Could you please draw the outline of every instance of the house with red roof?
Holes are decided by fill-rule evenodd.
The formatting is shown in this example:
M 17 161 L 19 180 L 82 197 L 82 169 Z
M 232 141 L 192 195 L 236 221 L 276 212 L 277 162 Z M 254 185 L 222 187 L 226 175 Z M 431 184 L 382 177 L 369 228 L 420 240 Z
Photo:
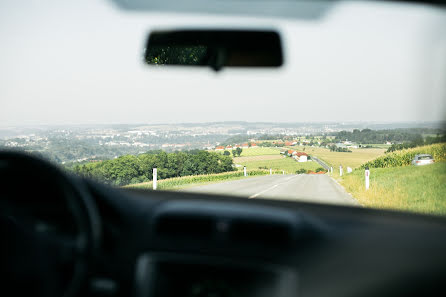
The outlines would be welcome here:
M 217 151 L 221 151 L 225 149 L 225 147 L 223 146 L 218 146 L 214 149 Z
M 296 154 L 292 157 L 294 157 L 296 161 L 301 162 L 307 162 L 308 160 L 308 154 L 307 154 L 304 152 L 296 152 Z

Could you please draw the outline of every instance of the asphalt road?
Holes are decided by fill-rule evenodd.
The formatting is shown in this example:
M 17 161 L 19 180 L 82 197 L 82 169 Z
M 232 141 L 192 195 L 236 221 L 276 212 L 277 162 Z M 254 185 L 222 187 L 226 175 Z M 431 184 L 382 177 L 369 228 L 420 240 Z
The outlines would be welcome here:
M 257 177 L 200 186 L 184 189 L 183 191 L 221 194 L 238 196 L 250 198 L 260 198 L 279 199 L 308 201 L 318 203 L 327 203 L 347 205 L 359 205 L 344 189 L 331 178 L 325 174 L 315 175 L 301 174 L 303 175 L 272 175 Z

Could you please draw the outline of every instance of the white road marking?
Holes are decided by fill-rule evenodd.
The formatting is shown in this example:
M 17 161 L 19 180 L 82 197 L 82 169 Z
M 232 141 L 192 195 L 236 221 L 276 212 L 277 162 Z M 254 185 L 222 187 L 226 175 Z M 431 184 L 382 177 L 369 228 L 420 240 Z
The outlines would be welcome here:
M 249 198 L 254 198 L 274 188 L 278 186 L 277 184 L 269 188 L 258 193 L 248 197 Z
M 293 176 L 291 177 L 286 179 L 286 181 L 275 185 L 260 192 L 255 194 L 248 197 L 249 199 L 254 198 L 255 198 L 260 195 L 277 187 L 282 184 L 286 183 L 290 180 L 298 176 Z

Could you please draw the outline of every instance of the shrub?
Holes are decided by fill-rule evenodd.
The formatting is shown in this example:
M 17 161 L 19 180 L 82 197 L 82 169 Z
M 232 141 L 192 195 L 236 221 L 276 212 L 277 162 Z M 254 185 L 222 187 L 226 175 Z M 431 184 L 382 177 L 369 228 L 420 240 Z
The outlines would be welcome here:
M 320 172 L 325 172 L 325 169 L 321 167 L 317 168 L 315 172 L 317 173 Z
M 302 168 L 298 170 L 297 169 L 296 174 L 303 174 L 307 173 L 307 170 Z

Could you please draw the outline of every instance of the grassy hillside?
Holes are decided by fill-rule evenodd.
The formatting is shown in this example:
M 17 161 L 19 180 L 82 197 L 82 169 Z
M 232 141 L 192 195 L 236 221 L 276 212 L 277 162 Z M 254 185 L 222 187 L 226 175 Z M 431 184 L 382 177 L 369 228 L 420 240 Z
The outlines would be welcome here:
M 362 205 L 375 208 L 385 208 L 434 214 L 439 214 L 446 215 L 446 162 L 439 162 L 432 165 L 420 166 L 409 166 L 390 168 L 370 168 L 370 189 L 366 192 L 364 184 L 364 170 L 356 170 L 352 173 L 344 176 L 341 181 L 346 190 L 352 194 Z
M 157 187 L 158 190 L 174 190 L 193 186 L 198 185 L 226 181 L 233 180 L 258 176 L 266 175 L 270 174 L 269 170 L 247 170 L 248 177 L 244 177 L 243 171 L 229 172 L 225 173 L 202 175 L 189 176 L 173 178 L 166 179 L 162 180 L 158 180 Z M 148 189 L 153 189 L 153 181 L 141 183 L 128 185 L 122 188 Z M 275 171 L 274 174 L 281 174 L 282 172 Z

